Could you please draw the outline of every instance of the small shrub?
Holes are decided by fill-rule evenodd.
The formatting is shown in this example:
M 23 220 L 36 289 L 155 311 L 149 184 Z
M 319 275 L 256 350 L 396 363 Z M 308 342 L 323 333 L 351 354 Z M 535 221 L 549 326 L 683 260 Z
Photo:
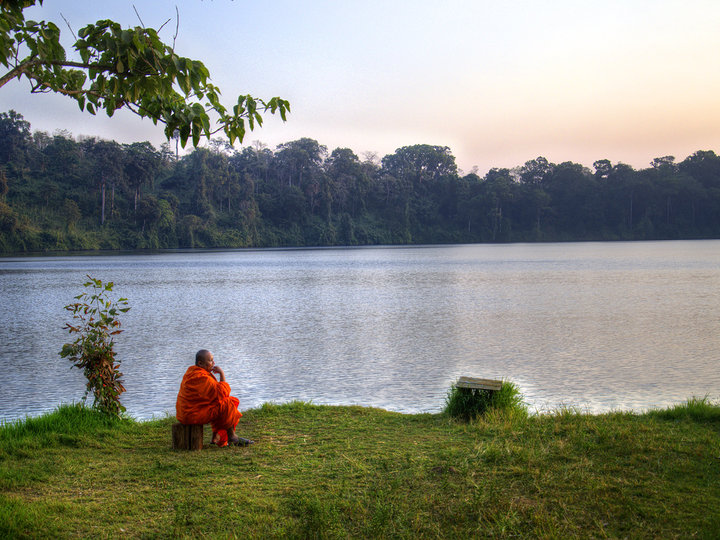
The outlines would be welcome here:
M 500 390 L 495 392 L 479 389 L 459 388 L 453 384 L 446 399 L 445 413 L 454 418 L 458 418 L 468 421 L 485 414 L 489 410 L 496 410 L 520 412 L 526 415 L 526 409 L 520 389 L 513 382 L 503 381 Z
M 122 374 L 119 370 L 120 361 L 116 360 L 114 348 L 114 336 L 122 332 L 118 318 L 119 313 L 128 312 L 127 299 L 121 298 L 114 302 L 108 297 L 113 287 L 113 282 L 104 283 L 87 275 L 88 280 L 84 285 L 89 290 L 75 297 L 76 302 L 64 307 L 73 314 L 73 324 L 68 323 L 65 327 L 69 332 L 79 334 L 75 341 L 64 345 L 59 353 L 62 358 L 69 358 L 75 368 L 82 368 L 87 381 L 86 391 L 83 401 L 87 398 L 88 393 L 92 392 L 94 397 L 93 406 L 104 413 L 113 416 L 119 416 L 126 409 L 120 402 L 120 396 L 125 390 L 121 380 Z

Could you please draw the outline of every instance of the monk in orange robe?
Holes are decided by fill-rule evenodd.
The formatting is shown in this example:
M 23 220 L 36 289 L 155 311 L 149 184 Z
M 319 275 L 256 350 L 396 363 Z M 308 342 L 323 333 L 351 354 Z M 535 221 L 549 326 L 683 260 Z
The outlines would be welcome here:
M 231 388 L 225 379 L 225 375 L 222 369 L 214 364 L 214 357 L 210 351 L 203 349 L 196 354 L 195 365 L 189 367 L 182 380 L 176 403 L 176 417 L 179 422 L 185 424 L 201 424 L 210 423 L 213 431 L 212 443 L 222 447 L 228 444 L 243 445 L 250 444 L 254 441 L 238 437 L 235 432 L 236 427 L 242 415 L 238 409 L 239 399 L 230 395 Z M 213 372 L 219 375 L 219 381 L 214 377 Z

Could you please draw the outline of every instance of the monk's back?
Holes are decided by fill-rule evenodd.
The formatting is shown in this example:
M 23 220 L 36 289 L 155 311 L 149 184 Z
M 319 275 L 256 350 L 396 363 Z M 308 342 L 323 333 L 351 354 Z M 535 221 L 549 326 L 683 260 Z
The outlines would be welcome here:
M 218 409 L 221 390 L 220 386 L 227 383 L 220 383 L 206 370 L 198 366 L 190 366 L 183 377 L 177 399 L 176 406 L 176 416 L 178 421 L 184 424 L 200 424 L 209 423 Z

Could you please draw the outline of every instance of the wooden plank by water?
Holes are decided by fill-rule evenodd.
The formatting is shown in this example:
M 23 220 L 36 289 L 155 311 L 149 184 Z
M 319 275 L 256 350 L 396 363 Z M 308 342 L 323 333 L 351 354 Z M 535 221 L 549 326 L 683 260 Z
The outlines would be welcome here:
M 496 380 L 477 378 L 461 376 L 458 380 L 455 387 L 461 388 L 480 389 L 494 391 L 499 391 L 502 385 L 502 381 Z

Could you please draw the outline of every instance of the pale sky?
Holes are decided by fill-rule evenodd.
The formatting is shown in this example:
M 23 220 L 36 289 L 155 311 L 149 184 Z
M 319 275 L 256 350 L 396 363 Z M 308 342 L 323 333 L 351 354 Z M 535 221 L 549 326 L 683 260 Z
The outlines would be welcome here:
M 332 149 L 347 146 L 362 158 L 365 152 L 375 152 L 380 157 L 411 144 L 449 145 L 461 169 L 468 173 L 475 165 L 481 175 L 493 167 L 514 167 L 541 155 L 554 162 L 573 161 L 591 167 L 594 160 L 607 159 L 645 169 L 653 158 L 673 154 L 679 161 L 698 150 L 720 151 L 720 3 L 716 0 L 442 0 L 325 0 L 321 1 L 197 0 L 133 2 L 146 26 L 158 27 L 171 18 L 160 36 L 172 43 L 176 25 L 175 6 L 181 15 L 175 51 L 205 63 L 227 106 L 232 106 L 239 94 L 289 99 L 292 109 L 286 123 L 268 118 L 263 128 L 247 134 L 244 144 L 260 141 L 274 149 L 277 144 L 308 136 Z M 0 111 L 18 110 L 38 130 L 66 129 L 74 135 L 91 135 L 126 142 L 149 140 L 158 146 L 164 141 L 162 128 L 129 113 L 94 117 L 80 112 L 74 101 L 60 96 L 30 95 L 28 81 L 14 81 L 0 89 Z M 87 23 L 109 17 L 128 27 L 140 24 L 130 0 L 45 0 L 43 7 L 26 11 L 27 18 L 55 20 L 69 49 L 72 39 L 61 12 L 76 32 Z

